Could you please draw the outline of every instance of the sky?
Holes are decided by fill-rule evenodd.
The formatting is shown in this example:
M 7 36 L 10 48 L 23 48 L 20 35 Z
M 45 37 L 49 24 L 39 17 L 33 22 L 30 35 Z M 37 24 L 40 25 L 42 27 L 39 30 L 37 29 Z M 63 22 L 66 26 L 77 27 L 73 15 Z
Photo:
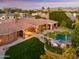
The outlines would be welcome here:
M 53 8 L 62 7 L 79 7 L 79 0 L 0 0 L 0 8 L 7 7 L 13 7 L 25 9 L 37 9 L 43 7 L 41 6 Z

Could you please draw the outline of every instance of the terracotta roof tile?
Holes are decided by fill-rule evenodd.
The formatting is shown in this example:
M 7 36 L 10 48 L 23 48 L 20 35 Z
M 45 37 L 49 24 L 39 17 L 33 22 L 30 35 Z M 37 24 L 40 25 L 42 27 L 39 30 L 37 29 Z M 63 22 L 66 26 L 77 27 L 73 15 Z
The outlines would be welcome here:
M 15 32 L 21 30 L 27 29 L 31 27 L 36 27 L 34 26 L 45 24 L 52 23 L 56 23 L 58 22 L 48 20 L 40 19 L 28 18 L 25 19 L 16 21 L 4 22 L 0 24 L 0 35 L 4 35 Z

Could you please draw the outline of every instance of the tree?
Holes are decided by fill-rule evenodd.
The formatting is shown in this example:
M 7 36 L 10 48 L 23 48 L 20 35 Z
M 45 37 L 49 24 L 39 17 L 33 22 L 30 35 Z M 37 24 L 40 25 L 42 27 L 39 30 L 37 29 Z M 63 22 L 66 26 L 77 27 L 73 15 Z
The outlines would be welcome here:
M 1 9 L 0 8 L 0 13 L 4 13 L 5 12 Z
M 46 7 L 42 7 L 42 10 L 46 9 L 44 8 Z
M 75 24 L 75 29 L 79 29 L 79 16 L 77 20 L 75 20 L 74 26 Z
M 75 47 L 79 46 L 79 30 L 75 29 L 74 29 L 72 33 L 72 46 Z
M 78 58 L 79 54 L 79 47 L 76 52 L 76 55 Z
M 73 25 L 75 25 L 75 26 L 72 33 L 73 36 L 72 41 L 74 47 L 75 47 L 79 46 L 79 16 L 77 16 L 77 21 L 76 19 Z
M 9 13 L 10 12 L 10 8 L 5 8 L 3 9 L 5 13 Z
M 37 15 L 36 14 L 35 18 L 38 19 L 43 18 L 41 16 Z
M 65 26 L 66 28 L 66 22 L 65 21 L 61 21 L 61 25 L 62 27 Z
M 31 10 L 29 10 L 28 13 L 30 15 L 33 13 L 35 13 L 35 11 Z
M 17 13 L 16 12 L 15 17 L 16 23 L 19 19 L 19 14 Z
M 66 15 L 64 11 L 52 11 L 54 12 L 50 12 L 49 15 L 49 19 L 52 20 L 58 21 L 61 26 L 63 21 L 64 22 L 66 23 L 62 25 L 69 28 L 72 28 L 72 23 L 73 23 L 71 19 L 68 17 Z
M 50 7 L 47 8 L 48 12 L 50 12 Z

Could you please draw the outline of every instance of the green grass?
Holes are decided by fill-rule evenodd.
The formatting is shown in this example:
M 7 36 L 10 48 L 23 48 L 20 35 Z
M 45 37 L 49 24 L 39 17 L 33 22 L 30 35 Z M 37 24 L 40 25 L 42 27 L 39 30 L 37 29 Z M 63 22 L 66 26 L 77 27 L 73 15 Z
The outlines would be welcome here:
M 19 44 L 14 46 L 10 47 L 8 51 L 6 51 L 5 55 L 7 55 L 11 57 L 6 57 L 3 59 L 40 59 L 40 54 L 41 56 L 44 52 L 44 44 L 37 39 L 37 38 L 34 37 L 30 39 Z

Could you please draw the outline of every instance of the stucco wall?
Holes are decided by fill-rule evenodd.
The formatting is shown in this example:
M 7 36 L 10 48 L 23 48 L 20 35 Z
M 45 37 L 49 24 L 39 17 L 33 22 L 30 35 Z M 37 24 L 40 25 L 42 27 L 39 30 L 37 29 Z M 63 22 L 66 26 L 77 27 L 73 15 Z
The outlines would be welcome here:
M 0 45 L 2 45 L 7 44 L 16 40 L 17 40 L 18 36 L 17 38 L 17 33 L 12 33 L 8 35 L 1 35 L 0 38 Z

